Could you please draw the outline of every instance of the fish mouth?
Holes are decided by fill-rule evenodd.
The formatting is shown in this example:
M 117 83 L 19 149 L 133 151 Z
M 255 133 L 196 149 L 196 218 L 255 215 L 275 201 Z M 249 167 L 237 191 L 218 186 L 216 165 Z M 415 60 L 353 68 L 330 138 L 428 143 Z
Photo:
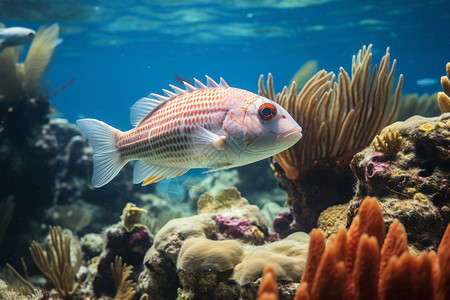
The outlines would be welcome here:
M 283 141 L 291 137 L 297 137 L 298 139 L 299 140 L 302 136 L 302 130 L 298 128 L 294 128 L 284 132 L 284 133 L 278 136 L 278 141 Z

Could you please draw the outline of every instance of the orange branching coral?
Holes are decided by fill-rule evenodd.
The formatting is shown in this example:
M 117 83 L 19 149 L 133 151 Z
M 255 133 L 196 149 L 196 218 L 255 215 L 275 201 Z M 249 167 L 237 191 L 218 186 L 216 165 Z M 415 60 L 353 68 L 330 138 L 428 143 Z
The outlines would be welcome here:
M 385 226 L 382 213 L 381 208 L 376 198 L 372 197 L 366 197 L 362 203 L 359 209 L 360 224 L 359 225 L 359 231 L 361 235 L 365 233 L 376 238 L 378 242 L 378 245 L 382 245 L 384 238 Z
M 405 251 L 400 257 L 396 256 L 391 257 L 388 264 L 381 277 L 384 278 L 380 283 L 379 292 L 380 290 L 380 299 L 388 300 L 415 299 L 433 299 L 432 266 L 432 260 L 429 256 L 429 254 L 425 252 L 419 257 L 412 255 Z
M 441 79 L 441 84 L 443 91 L 438 93 L 438 104 L 442 114 L 443 113 L 450 112 L 450 63 L 446 63 L 446 70 L 447 76 L 442 76 Z
M 339 259 L 342 255 L 339 251 L 341 249 L 336 241 L 331 241 L 328 245 L 324 253 L 320 262 L 312 284 L 311 295 L 311 299 L 345 299 L 345 290 L 346 276 L 345 263 Z M 328 274 L 328 276 L 324 276 L 324 274 Z
M 444 236 L 438 249 L 438 256 L 440 273 L 435 277 L 437 277 L 435 282 L 437 282 L 436 287 L 436 299 L 450 299 L 450 224 L 446 230 Z
M 311 235 L 311 244 L 307 262 L 302 280 L 294 299 L 298 300 L 347 299 L 351 300 L 362 299 L 398 300 L 403 299 L 422 299 L 439 300 L 450 299 L 450 225 L 448 226 L 440 245 L 437 254 L 433 251 L 429 252 L 423 251 L 419 257 L 409 253 L 406 240 L 407 236 L 402 224 L 398 221 L 392 222 L 383 244 L 384 230 L 384 225 L 380 206 L 375 198 L 366 197 L 359 209 L 359 215 L 354 218 L 347 234 L 344 229 L 340 229 L 337 235 L 330 238 L 324 251 L 323 248 L 324 237 L 320 230 L 312 230 Z M 313 249 L 318 249 L 320 255 L 315 254 Z
M 311 300 L 311 298 L 308 290 L 308 286 L 307 282 L 301 282 L 294 296 L 294 299 L 292 300 Z
M 354 268 L 351 280 L 353 281 L 354 291 L 354 299 L 376 300 L 378 286 L 379 268 L 379 245 L 377 239 L 372 236 L 370 238 L 367 234 L 363 234 L 360 239 L 357 251 L 358 255 L 354 265 Z
M 400 150 L 401 148 L 402 142 L 402 138 L 398 130 L 394 129 L 391 129 L 381 138 L 378 134 L 375 138 L 372 144 L 375 149 L 376 150 L 384 153 L 385 156 L 390 157 L 395 157 Z
M 262 279 L 262 281 L 258 291 L 258 299 L 261 300 L 274 300 L 278 299 L 278 291 L 277 278 L 274 269 L 272 265 L 267 265 L 264 269 Z
M 308 262 L 304 270 L 302 277 L 302 282 L 313 282 L 314 277 L 322 256 L 325 250 L 325 239 L 323 234 L 320 229 L 313 229 L 310 234 L 310 241 L 308 253 Z M 311 285 L 308 285 L 309 292 L 311 292 Z
M 397 220 L 392 223 L 390 227 L 382 248 L 381 250 L 380 275 L 383 273 L 388 263 L 390 258 L 394 256 L 399 256 L 408 251 L 407 238 L 405 229 L 403 225 Z

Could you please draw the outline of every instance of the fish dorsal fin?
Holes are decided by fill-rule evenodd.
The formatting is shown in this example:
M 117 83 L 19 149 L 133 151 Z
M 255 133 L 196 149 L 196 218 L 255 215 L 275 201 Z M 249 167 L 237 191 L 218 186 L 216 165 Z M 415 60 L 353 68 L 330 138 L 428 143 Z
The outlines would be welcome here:
M 149 97 L 144 97 L 139 100 L 131 107 L 130 112 L 130 121 L 133 126 L 137 126 L 155 107 L 159 105 L 170 98 L 159 95 L 154 94 L 150 94 Z
M 220 83 L 218 84 L 213 80 L 210 77 L 206 76 L 207 80 L 207 85 L 206 85 L 194 78 L 195 86 L 183 81 L 183 85 L 185 86 L 186 90 L 173 85 L 169 85 L 174 91 L 174 92 L 164 89 L 163 90 L 167 96 L 163 96 L 158 94 L 152 93 L 148 96 L 144 97 L 139 100 L 131 107 L 130 114 L 130 121 L 133 126 L 137 126 L 156 108 L 164 102 L 169 100 L 179 95 L 186 93 L 191 92 L 197 89 L 209 88 L 222 87 L 229 87 L 223 78 L 220 78 Z

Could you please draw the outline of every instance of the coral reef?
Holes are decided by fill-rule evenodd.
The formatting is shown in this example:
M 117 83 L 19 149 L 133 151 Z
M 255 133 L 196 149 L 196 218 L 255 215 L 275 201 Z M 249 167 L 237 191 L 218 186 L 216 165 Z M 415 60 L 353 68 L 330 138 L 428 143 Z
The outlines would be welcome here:
M 320 71 L 308 81 L 298 95 L 294 84 L 290 91 L 285 87 L 281 94 L 275 95 L 272 78 L 270 75 L 265 91 L 262 75 L 259 82 L 259 94 L 275 100 L 287 110 L 303 128 L 304 136 L 295 146 L 274 156 L 274 168 L 282 186 L 287 189 L 294 221 L 291 225 L 291 230 L 309 230 L 315 226 L 320 212 L 332 205 L 341 204 L 350 200 L 352 195 L 353 177 L 348 165 L 353 155 L 365 147 L 381 129 L 394 120 L 397 112 L 403 78 L 400 74 L 392 104 L 390 105 L 390 90 L 393 83 L 396 61 L 389 69 L 389 48 L 381 61 L 379 68 L 375 65 L 371 76 L 371 45 L 360 50 L 357 56 L 353 57 L 351 76 L 341 67 L 337 82 L 335 82 L 335 74 Z
M 116 258 L 121 256 L 121 261 L 133 268 L 131 279 L 137 279 L 138 275 L 142 270 L 142 262 L 145 254 L 152 245 L 154 240 L 153 236 L 150 234 L 148 228 L 141 223 L 140 218 L 143 210 L 128 203 L 125 207 L 123 216 L 120 222 L 107 228 L 105 234 L 105 246 L 100 256 L 97 266 L 97 272 L 93 281 L 93 289 L 98 298 L 102 295 L 112 296 L 116 292 L 113 285 L 111 285 L 111 281 L 114 276 L 115 269 L 111 267 L 111 264 L 117 263 Z M 130 221 L 128 214 L 131 212 L 137 213 L 132 216 Z
M 446 70 L 447 76 L 442 76 L 441 79 L 441 84 L 443 91 L 438 93 L 438 102 L 441 113 L 445 113 L 450 112 L 450 63 L 446 63 Z
M 401 149 L 396 156 L 388 155 L 384 152 L 380 152 L 372 145 L 355 155 L 351 163 L 351 167 L 357 177 L 356 194 L 348 207 L 349 222 L 355 214 L 365 194 L 378 197 L 384 214 L 385 222 L 389 225 L 396 219 L 400 220 L 407 229 L 409 242 L 419 249 L 429 249 L 437 247 L 441 236 L 450 220 L 449 203 L 450 196 L 448 188 L 450 179 L 449 153 L 450 149 L 450 114 L 447 113 L 435 118 L 426 118 L 418 116 L 412 117 L 404 122 L 397 122 L 383 129 L 380 135 L 385 135 L 389 132 L 394 130 L 399 132 L 403 140 Z
M 341 227 L 336 235 L 332 236 L 326 246 L 324 237 L 321 231 L 316 229 L 312 230 L 307 263 L 300 284 L 293 299 L 309 299 L 313 300 L 328 299 L 447 299 L 450 295 L 450 226 L 448 226 L 437 252 L 422 252 L 419 257 L 409 253 L 405 229 L 401 223 L 396 220 L 390 227 L 385 239 L 384 237 L 385 229 L 381 208 L 375 198 L 367 197 L 361 205 L 358 216 L 354 218 L 348 233 Z M 274 271 L 269 267 L 265 273 L 258 294 L 258 299 L 278 299 L 277 286 Z
M 93 189 L 90 183 L 92 171 L 92 149 L 86 139 L 82 136 L 76 125 L 70 124 L 65 119 L 51 119 L 48 124 L 41 125 L 38 133 L 29 137 L 21 137 L 20 147 L 5 131 L 0 131 L 0 160 L 2 167 L 0 174 L 0 198 L 14 197 L 15 208 L 9 226 L 14 232 L 7 230 L 3 241 L 12 247 L 0 247 L 0 258 L 10 257 L 10 260 L 17 262 L 27 249 L 25 241 L 39 238 L 45 234 L 46 224 L 60 225 L 65 228 L 69 228 L 79 234 L 84 234 L 88 232 L 100 232 L 105 225 L 114 223 L 119 218 L 124 202 L 141 203 L 143 187 L 136 185 L 132 186 L 128 184 L 133 172 L 131 166 L 125 169 L 111 185 L 101 189 Z M 151 192 L 152 188 L 147 187 L 147 192 Z M 108 206 L 103 205 L 107 198 Z M 23 189 L 25 179 L 27 188 Z
M 257 207 L 249 204 L 236 189 L 225 189 L 214 198 L 209 194 L 202 195 L 199 201 L 199 215 L 169 221 L 157 234 L 153 245 L 147 253 L 144 260 L 145 269 L 140 276 L 139 289 L 157 299 L 209 299 L 213 298 L 234 299 L 240 296 L 244 298 L 254 298 L 264 266 L 268 258 L 274 262 L 274 268 L 282 275 L 278 275 L 287 283 L 280 289 L 285 293 L 292 296 L 292 282 L 299 281 L 306 257 L 306 250 L 309 238 L 305 233 L 296 233 L 283 240 L 260 246 L 256 246 L 269 240 L 267 226 Z

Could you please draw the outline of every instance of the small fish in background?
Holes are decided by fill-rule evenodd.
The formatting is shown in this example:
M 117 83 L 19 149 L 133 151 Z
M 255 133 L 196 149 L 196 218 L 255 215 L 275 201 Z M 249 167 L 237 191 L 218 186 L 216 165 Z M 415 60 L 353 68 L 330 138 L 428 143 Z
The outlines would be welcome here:
M 20 45 L 28 43 L 33 39 L 36 34 L 34 30 L 22 27 L 10 27 L 8 28 L 0 28 L 0 52 L 7 47 L 11 47 Z
M 438 79 L 434 78 L 421 78 L 423 79 L 418 79 L 416 82 L 417 85 L 421 87 L 425 87 L 435 85 L 439 83 Z
M 123 132 L 95 119 L 83 119 L 76 121 L 79 127 L 89 140 L 94 150 L 93 162 L 94 166 L 92 184 L 96 187 L 104 186 L 116 176 L 128 161 L 138 160 L 134 166 L 133 183 L 151 184 L 165 178 L 172 178 L 185 174 L 190 168 L 214 168 L 205 172 L 227 169 L 252 163 L 274 155 L 292 146 L 302 138 L 302 129 L 283 107 L 271 100 L 245 90 L 229 87 L 222 77 L 219 85 L 207 76 L 207 86 L 195 79 L 195 87 L 183 81 L 186 90 L 170 85 L 175 92 L 164 90 L 167 97 L 152 93 L 135 103 L 131 108 L 130 116 L 133 129 Z

